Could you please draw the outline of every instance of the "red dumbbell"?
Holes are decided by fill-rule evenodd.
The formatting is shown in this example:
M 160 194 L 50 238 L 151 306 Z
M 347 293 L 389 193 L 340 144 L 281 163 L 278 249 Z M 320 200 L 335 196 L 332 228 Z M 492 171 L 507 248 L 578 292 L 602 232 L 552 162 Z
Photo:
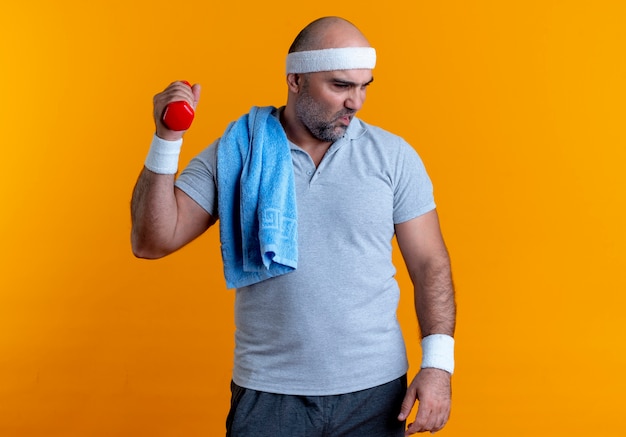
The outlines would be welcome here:
M 167 105 L 163 113 L 162 120 L 168 129 L 175 131 L 180 131 L 187 130 L 192 124 L 195 114 L 193 108 L 185 101 L 175 101 Z M 186 81 L 181 81 L 190 87 L 192 87 L 190 83 Z

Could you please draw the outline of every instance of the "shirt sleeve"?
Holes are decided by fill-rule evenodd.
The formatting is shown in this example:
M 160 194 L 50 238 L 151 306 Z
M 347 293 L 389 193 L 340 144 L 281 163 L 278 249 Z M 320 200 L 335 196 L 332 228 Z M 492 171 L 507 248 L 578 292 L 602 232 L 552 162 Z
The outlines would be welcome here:
M 396 224 L 405 222 L 435 209 L 436 205 L 434 199 L 432 182 L 420 157 L 416 151 L 407 143 L 402 141 L 396 167 L 396 173 L 394 191 L 394 210 L 393 217 Z
M 176 180 L 175 185 L 189 196 L 213 217 L 218 217 L 217 198 L 217 178 L 216 174 L 217 162 L 217 152 L 216 154 L 218 139 L 216 141 L 193 158 Z

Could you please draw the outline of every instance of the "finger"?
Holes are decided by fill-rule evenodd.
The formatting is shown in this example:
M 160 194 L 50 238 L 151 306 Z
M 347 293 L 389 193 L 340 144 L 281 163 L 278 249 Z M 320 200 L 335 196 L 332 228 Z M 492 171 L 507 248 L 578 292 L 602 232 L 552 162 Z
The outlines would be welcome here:
M 417 399 L 417 395 L 416 390 L 409 386 L 406 393 L 401 405 L 401 409 L 398 418 L 398 420 L 402 421 L 406 420 L 410 413 Z
M 189 103 L 192 104 L 195 98 L 194 94 L 193 94 L 191 85 L 185 81 L 179 81 L 174 83 L 171 89 L 172 93 L 172 96 L 176 96 L 179 97 L 178 100 L 185 100 Z
M 185 81 L 175 81 L 168 85 L 162 92 L 157 95 L 162 99 L 168 101 L 185 100 L 192 104 L 194 98 L 191 87 L 192 86 Z
M 422 433 L 429 430 L 428 428 L 421 425 L 415 422 L 414 422 L 410 424 L 405 432 L 405 436 L 409 436 L 418 433 Z
M 450 412 L 449 408 L 443 408 L 437 415 L 435 420 L 435 424 L 431 430 L 431 432 L 435 432 L 439 431 L 444 428 L 448 421 Z
M 155 108 L 160 109 L 164 109 L 166 105 L 175 101 L 186 101 L 190 104 L 193 100 L 193 96 L 189 88 L 181 84 L 179 85 L 188 89 L 186 90 L 177 86 L 173 84 L 162 92 L 158 94 L 154 97 L 154 104 Z
M 413 433 L 417 432 L 421 432 L 430 431 L 434 426 L 434 416 L 433 411 L 429 404 L 424 402 L 420 402 L 415 419 L 409 428 Z
M 429 431 L 433 433 L 439 431 L 444 428 L 449 418 L 450 408 L 449 410 L 449 405 L 438 403 L 430 403 L 429 401 L 428 406 L 424 405 L 419 406 L 424 408 L 421 410 L 429 413 L 425 416 L 420 416 L 420 410 L 416 416 L 416 422 L 420 422 L 417 424 L 422 426 L 420 432 Z
M 432 433 L 434 433 L 440 431 L 445 426 L 445 422 L 441 421 L 435 421 L 435 424 L 428 430 Z
M 194 84 L 191 89 L 192 90 L 193 98 L 193 104 L 194 110 L 197 106 L 200 98 L 201 90 L 201 85 L 199 84 Z

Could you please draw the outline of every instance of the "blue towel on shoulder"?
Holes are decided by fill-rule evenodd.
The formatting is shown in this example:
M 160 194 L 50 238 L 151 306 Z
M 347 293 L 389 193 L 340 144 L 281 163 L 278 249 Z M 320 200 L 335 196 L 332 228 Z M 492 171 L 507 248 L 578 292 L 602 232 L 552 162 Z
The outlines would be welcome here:
M 218 210 L 220 225 L 220 235 L 225 277 L 228 289 L 242 287 L 293 271 L 297 266 L 297 213 L 293 167 L 290 149 L 286 135 L 278 119 L 271 114 L 277 109 L 273 107 L 252 107 L 249 113 L 229 125 L 218 144 L 217 158 Z

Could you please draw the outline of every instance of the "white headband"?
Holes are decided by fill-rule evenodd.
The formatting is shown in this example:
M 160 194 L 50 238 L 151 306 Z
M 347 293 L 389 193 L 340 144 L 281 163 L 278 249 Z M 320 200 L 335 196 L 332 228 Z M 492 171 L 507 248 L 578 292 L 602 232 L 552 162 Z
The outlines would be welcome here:
M 368 47 L 345 47 L 306 51 L 294 52 L 288 54 L 286 62 L 286 73 L 307 73 L 325 71 L 357 69 L 374 69 L 376 62 L 376 52 L 374 48 Z

